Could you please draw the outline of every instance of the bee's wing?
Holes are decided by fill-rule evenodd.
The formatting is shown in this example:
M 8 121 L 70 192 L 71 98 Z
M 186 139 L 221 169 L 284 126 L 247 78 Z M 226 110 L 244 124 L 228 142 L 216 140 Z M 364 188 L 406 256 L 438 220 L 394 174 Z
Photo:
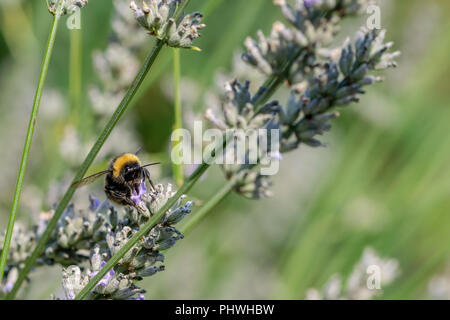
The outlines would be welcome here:
M 91 183 L 93 182 L 100 177 L 110 172 L 110 170 L 105 170 L 96 173 L 90 176 L 84 178 L 73 183 L 71 186 L 72 187 L 78 188 Z

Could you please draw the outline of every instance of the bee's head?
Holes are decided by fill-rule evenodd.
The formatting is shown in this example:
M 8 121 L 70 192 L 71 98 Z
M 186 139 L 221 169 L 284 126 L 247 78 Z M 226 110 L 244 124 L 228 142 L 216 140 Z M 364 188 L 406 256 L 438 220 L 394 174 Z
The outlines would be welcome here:
M 122 170 L 122 174 L 124 178 L 126 181 L 130 181 L 136 179 L 138 179 L 142 177 L 142 169 L 140 164 L 136 162 L 132 162 L 134 163 L 129 163 L 125 164 Z
M 139 170 L 141 167 L 141 163 L 137 156 L 133 154 L 123 154 L 113 160 L 112 165 L 111 165 L 114 177 L 118 177 L 122 175 L 126 180 L 131 179 L 136 176 L 137 178 L 141 174 L 141 170 Z

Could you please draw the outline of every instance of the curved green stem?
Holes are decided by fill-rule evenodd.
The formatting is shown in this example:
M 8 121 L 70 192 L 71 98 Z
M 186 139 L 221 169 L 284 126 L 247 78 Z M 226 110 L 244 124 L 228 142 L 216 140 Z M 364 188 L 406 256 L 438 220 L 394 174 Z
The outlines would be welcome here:
M 46 77 L 55 40 L 60 14 L 53 15 L 54 16 L 46 48 L 42 66 L 34 99 L 27 131 L 23 152 L 20 164 L 18 176 L 15 190 L 8 224 L 0 260 L 0 283 L 1 283 L 6 265 L 8 255 L 15 221 L 19 203 L 23 182 L 28 160 L 30 149 L 35 128 L 42 94 Z
M 117 123 L 128 108 L 129 104 L 157 57 L 164 44 L 162 41 L 158 41 L 152 51 L 147 57 L 136 77 L 117 108 L 106 125 L 75 176 L 72 182 L 75 182 L 83 178 L 101 148 Z M 7 299 L 12 299 L 16 294 L 22 283 L 33 266 L 36 260 L 43 251 L 48 240 L 59 219 L 72 197 L 76 189 L 72 184 L 65 193 L 62 199 L 59 203 L 52 218 L 49 222 L 44 232 L 40 238 L 33 252 L 26 262 L 24 267 L 20 272 L 17 280 L 11 292 L 7 295 Z

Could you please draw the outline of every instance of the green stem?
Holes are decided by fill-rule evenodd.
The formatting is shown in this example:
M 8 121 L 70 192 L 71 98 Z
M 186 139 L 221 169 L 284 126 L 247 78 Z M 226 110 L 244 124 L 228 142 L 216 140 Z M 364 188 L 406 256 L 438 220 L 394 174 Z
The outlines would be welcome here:
M 170 198 L 158 212 L 151 217 L 145 224 L 140 227 L 139 231 L 136 232 L 115 255 L 114 254 L 105 265 L 89 282 L 78 294 L 75 298 L 77 300 L 81 300 L 88 296 L 95 287 L 96 285 L 106 274 L 110 270 L 115 266 L 124 255 L 140 241 L 143 236 L 147 235 L 150 230 L 162 219 L 164 215 L 175 203 L 182 195 L 187 193 L 202 175 L 209 167 L 215 156 L 215 150 L 209 156 L 209 158 L 205 161 L 186 179 L 184 183 L 174 196 Z M 227 142 L 230 140 L 231 134 L 229 133 L 224 136 L 222 143 L 222 151 L 226 146 Z
M 131 101 L 146 75 L 152 66 L 164 43 L 159 40 L 152 51 L 147 57 L 145 61 L 121 102 L 106 125 L 75 176 L 73 182 L 82 179 L 98 153 L 115 126 L 129 106 Z M 7 295 L 7 299 L 13 299 L 22 283 L 33 266 L 36 260 L 43 251 L 48 240 L 59 219 L 72 197 L 76 189 L 72 184 L 68 189 L 59 203 L 52 218 L 49 222 L 44 232 L 40 238 L 33 252 L 26 262 L 24 267 L 20 272 L 17 280 L 11 292 Z
M 175 119 L 173 129 L 175 133 L 177 129 L 182 129 L 182 107 L 180 93 L 180 76 L 181 72 L 180 63 L 180 50 L 177 48 L 173 48 L 173 65 L 174 87 L 174 117 Z M 176 183 L 179 188 L 183 183 L 184 178 L 183 169 L 183 165 L 173 162 L 172 166 L 173 170 L 173 176 Z M 179 144 L 179 136 L 175 136 L 174 138 L 173 149 Z
M 80 123 L 81 91 L 82 67 L 82 36 L 81 29 L 74 29 L 70 31 L 70 45 L 69 68 L 69 95 L 71 114 L 71 118 L 74 123 L 75 127 L 78 127 Z
M 29 122 L 20 166 L 15 190 L 8 224 L 0 260 L 0 283 L 1 283 L 6 265 L 8 255 L 15 221 L 25 174 L 31 145 L 34 132 L 42 94 L 46 77 L 55 40 L 60 15 L 56 14 L 53 18 L 51 29 L 48 40 L 37 87 L 34 99 L 33 105 Z
M 235 181 L 231 179 L 211 198 L 189 219 L 186 224 L 183 225 L 180 230 L 182 234 L 186 234 L 191 231 L 193 227 L 199 223 L 210 211 L 212 209 L 232 191 Z

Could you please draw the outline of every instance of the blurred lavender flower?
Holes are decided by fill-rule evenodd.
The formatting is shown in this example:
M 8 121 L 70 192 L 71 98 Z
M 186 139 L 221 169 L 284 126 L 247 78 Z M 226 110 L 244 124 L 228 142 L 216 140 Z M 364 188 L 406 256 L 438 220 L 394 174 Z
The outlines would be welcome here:
M 318 2 L 318 0 L 304 0 L 304 2 L 305 6 L 310 7 Z
M 18 269 L 16 268 L 11 268 L 13 269 L 9 270 L 8 275 L 2 289 L 4 295 L 11 291 L 14 285 L 14 284 L 18 277 Z
M 103 91 L 95 87 L 91 89 L 90 96 L 94 110 L 100 115 L 109 114 L 122 98 L 129 84 L 134 78 L 137 72 L 139 65 L 139 61 L 133 51 L 129 48 L 125 47 L 118 43 L 112 42 L 104 52 L 95 52 L 93 56 L 94 66 L 101 81 L 103 87 Z
M 353 268 L 352 272 L 344 284 L 342 280 L 342 276 L 338 274 L 333 275 L 330 279 L 324 286 L 322 290 L 312 289 L 308 289 L 306 295 L 306 299 L 313 300 L 334 300 L 338 299 L 365 300 L 371 299 L 382 294 L 382 287 L 390 284 L 399 276 L 399 264 L 397 260 L 392 258 L 381 258 L 372 248 L 365 248 L 360 260 Z M 380 280 L 381 288 L 368 288 L 369 270 L 370 266 L 376 266 L 380 271 Z
M 447 263 L 444 270 L 436 275 L 432 276 L 428 283 L 428 296 L 430 299 L 441 300 L 450 300 L 450 263 Z
M 138 51 L 141 47 L 147 36 L 146 32 L 137 22 L 135 18 L 133 13 L 129 9 L 129 1 L 125 0 L 113 0 L 114 8 L 114 15 L 112 21 L 113 37 L 117 43 L 120 43 L 123 47 L 127 48 L 132 51 Z
M 89 146 L 83 143 L 76 129 L 73 125 L 69 124 L 65 127 L 63 136 L 59 144 L 59 152 L 63 159 L 74 165 L 78 164 L 82 161 L 84 156 L 89 150 Z

